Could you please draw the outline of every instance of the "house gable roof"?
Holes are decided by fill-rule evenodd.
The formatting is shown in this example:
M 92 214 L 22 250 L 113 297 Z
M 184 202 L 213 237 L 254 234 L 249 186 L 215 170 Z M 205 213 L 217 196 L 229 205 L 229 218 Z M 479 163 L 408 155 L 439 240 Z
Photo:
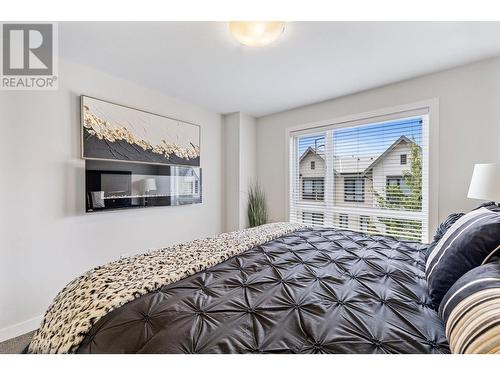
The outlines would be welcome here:
M 415 142 L 403 135 L 396 140 L 381 154 L 377 158 L 372 157 L 363 159 L 357 158 L 356 159 L 357 170 L 355 171 L 346 170 L 346 167 L 342 168 L 342 164 L 338 165 L 337 168 L 334 168 L 334 173 L 339 175 L 342 174 L 356 174 L 360 173 L 363 175 L 365 175 L 399 145 L 403 143 L 411 144 L 415 144 Z M 299 160 L 299 164 L 307 156 L 310 154 L 317 156 L 323 160 L 325 160 L 324 156 L 312 147 L 308 147 L 303 153 Z M 363 164 L 367 165 L 363 169 Z M 336 162 L 343 162 L 340 160 Z M 361 171 L 358 169 L 360 167 Z
M 411 140 L 407 137 L 403 135 L 402 135 L 390 146 L 380 155 L 365 169 L 364 174 L 365 174 L 370 170 L 377 164 L 382 160 L 392 151 L 400 144 L 404 142 L 405 143 L 409 143 L 414 144 L 415 142 Z
M 318 152 L 316 150 L 309 146 L 304 152 L 301 156 L 299 160 L 299 163 L 310 153 L 319 157 L 323 160 L 324 160 L 324 157 Z

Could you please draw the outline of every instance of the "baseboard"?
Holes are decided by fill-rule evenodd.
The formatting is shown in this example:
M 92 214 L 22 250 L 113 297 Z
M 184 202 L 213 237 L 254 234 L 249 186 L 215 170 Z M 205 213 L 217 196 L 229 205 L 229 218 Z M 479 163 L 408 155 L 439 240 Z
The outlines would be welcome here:
M 38 316 L 36 317 L 17 324 L 13 325 L 0 329 L 0 342 L 19 336 L 39 328 L 41 322 L 44 316 Z

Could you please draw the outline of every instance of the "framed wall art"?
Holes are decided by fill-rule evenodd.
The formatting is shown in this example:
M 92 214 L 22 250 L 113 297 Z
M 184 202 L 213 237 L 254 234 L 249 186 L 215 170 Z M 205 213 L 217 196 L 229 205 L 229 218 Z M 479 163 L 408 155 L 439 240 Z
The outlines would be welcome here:
M 86 96 L 81 96 L 81 124 L 82 158 L 86 159 L 130 162 L 192 166 L 200 167 L 200 127 L 197 125 L 144 111 Z

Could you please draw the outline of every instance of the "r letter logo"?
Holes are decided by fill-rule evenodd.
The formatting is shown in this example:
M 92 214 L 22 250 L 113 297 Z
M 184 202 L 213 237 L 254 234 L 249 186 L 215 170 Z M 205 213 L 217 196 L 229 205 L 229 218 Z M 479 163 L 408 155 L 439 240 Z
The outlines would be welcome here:
M 24 24 L 4 23 L 2 26 L 2 54 L 1 63 L 2 63 L 0 87 L 3 89 L 17 90 L 21 89 L 26 90 L 57 89 L 57 58 L 56 54 L 57 48 L 57 25 L 49 23 L 36 23 Z

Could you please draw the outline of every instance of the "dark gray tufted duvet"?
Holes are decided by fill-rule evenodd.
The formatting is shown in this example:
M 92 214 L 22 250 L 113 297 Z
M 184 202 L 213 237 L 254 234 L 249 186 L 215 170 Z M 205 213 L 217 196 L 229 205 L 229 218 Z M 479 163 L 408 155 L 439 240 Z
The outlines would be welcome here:
M 350 231 L 323 228 L 313 229 L 308 228 L 299 230 L 251 249 L 222 263 L 141 297 L 109 313 L 95 324 L 78 349 L 79 353 L 449 353 L 442 321 L 431 307 L 425 278 L 423 253 L 426 247 L 415 242 L 403 242 L 380 236 L 370 236 Z

